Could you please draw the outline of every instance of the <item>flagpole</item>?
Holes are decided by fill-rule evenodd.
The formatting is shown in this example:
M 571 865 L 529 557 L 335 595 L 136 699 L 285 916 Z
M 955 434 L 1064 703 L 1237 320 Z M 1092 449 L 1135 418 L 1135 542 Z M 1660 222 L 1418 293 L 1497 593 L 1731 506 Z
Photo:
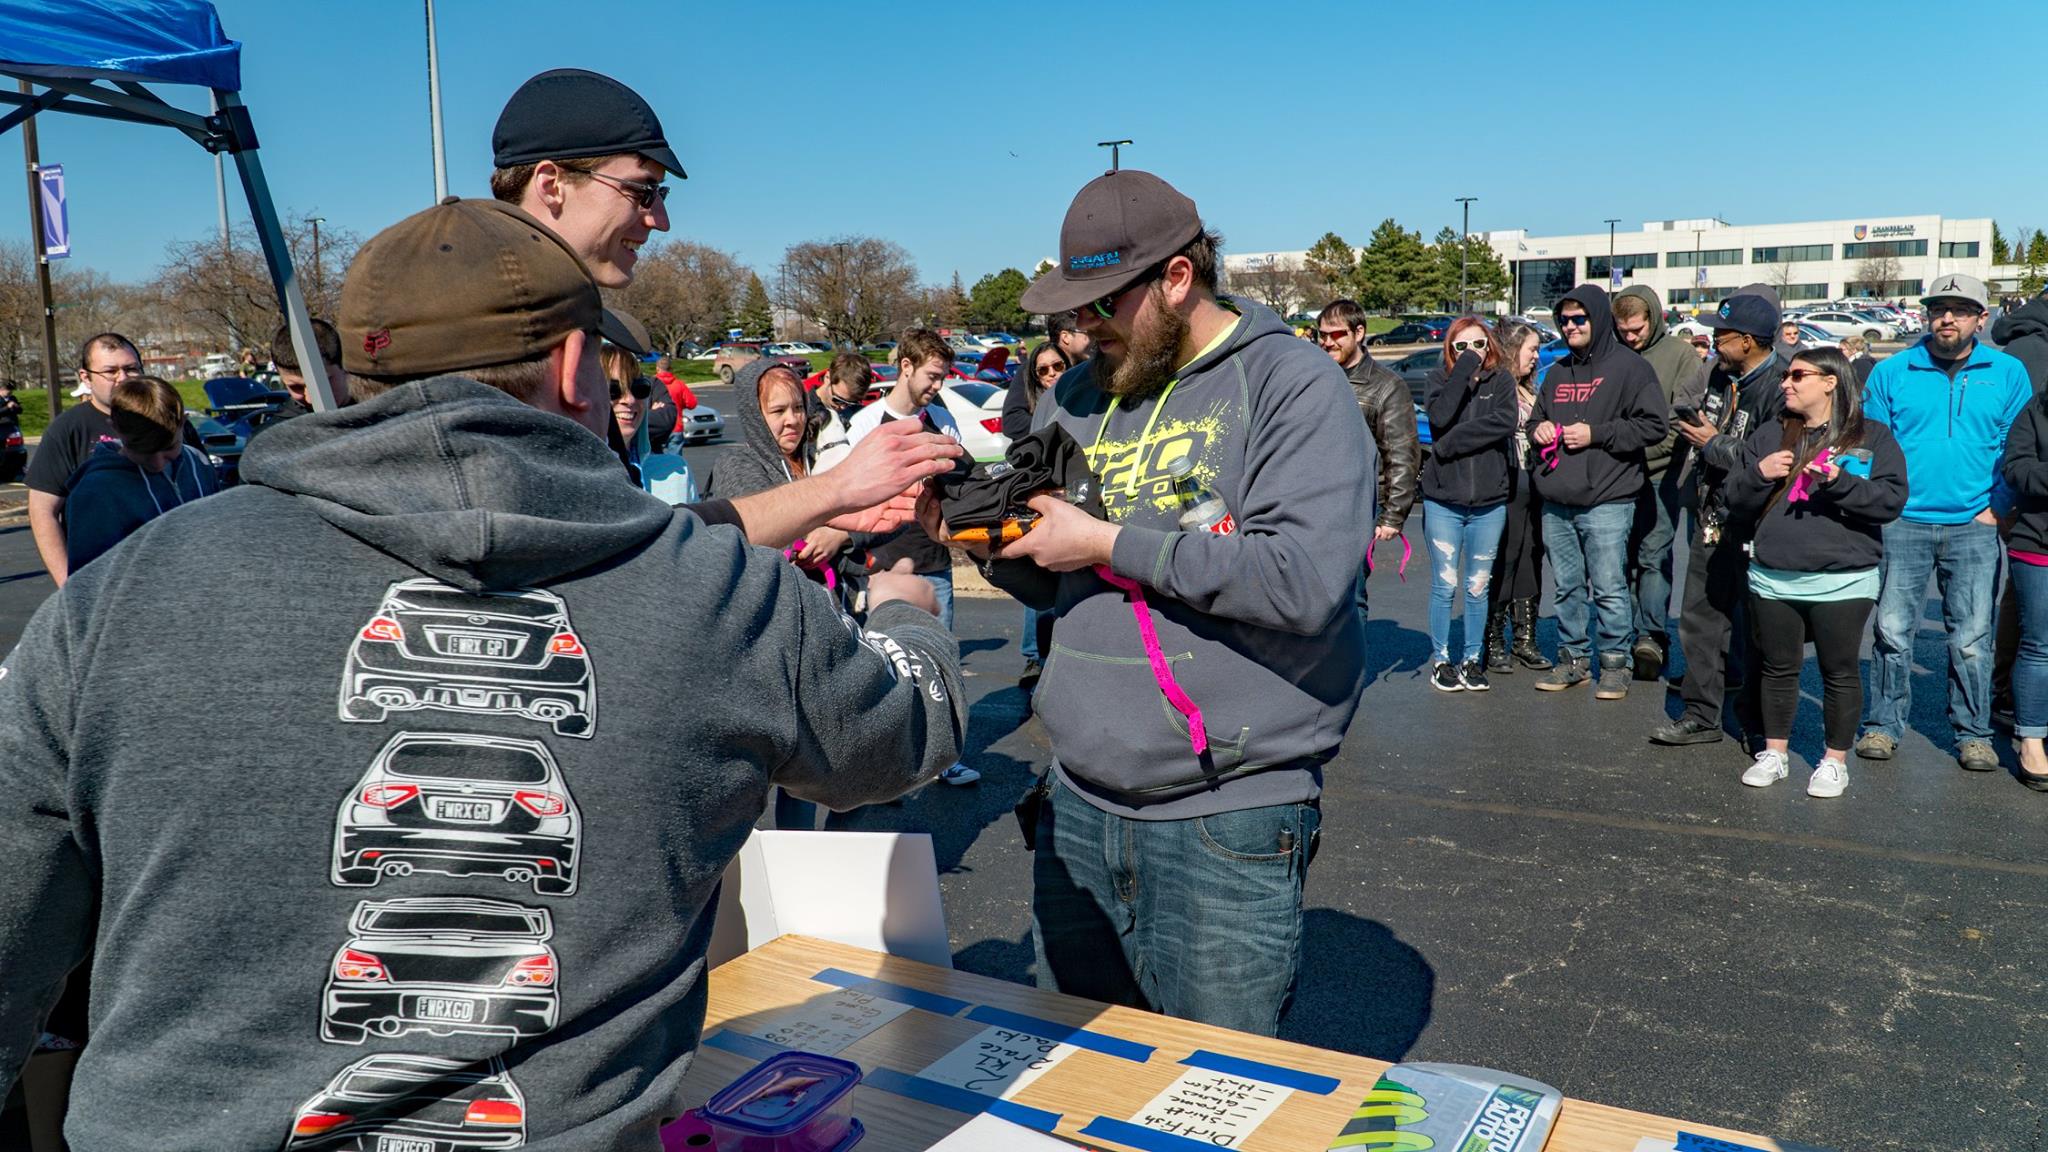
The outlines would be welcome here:
M 33 251 L 37 268 L 42 309 L 45 385 L 48 395 L 50 416 L 53 420 L 62 408 L 63 389 L 60 380 L 60 367 L 57 359 L 52 282 L 45 241 L 46 234 L 39 177 L 39 150 L 35 115 L 31 115 L 23 122 L 22 129 L 32 230 Z M 18 80 L 18 88 L 23 95 L 33 95 L 32 85 L 26 80 Z

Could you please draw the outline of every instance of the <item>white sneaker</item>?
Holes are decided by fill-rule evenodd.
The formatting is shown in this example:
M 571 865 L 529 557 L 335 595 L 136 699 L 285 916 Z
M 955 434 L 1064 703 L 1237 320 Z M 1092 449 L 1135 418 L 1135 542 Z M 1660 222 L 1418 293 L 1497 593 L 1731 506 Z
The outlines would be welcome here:
M 1841 796 L 1846 789 L 1847 777 L 1845 762 L 1828 757 L 1817 765 L 1810 778 L 1806 791 L 1809 796 L 1819 798 L 1833 798 Z
M 1786 778 L 1790 772 L 1787 754 L 1766 749 L 1755 756 L 1754 764 L 1741 775 L 1741 783 L 1754 787 L 1766 787 Z
M 980 772 L 962 763 L 956 763 L 941 773 L 938 779 L 946 784 L 954 786 L 964 786 L 978 782 L 981 778 Z

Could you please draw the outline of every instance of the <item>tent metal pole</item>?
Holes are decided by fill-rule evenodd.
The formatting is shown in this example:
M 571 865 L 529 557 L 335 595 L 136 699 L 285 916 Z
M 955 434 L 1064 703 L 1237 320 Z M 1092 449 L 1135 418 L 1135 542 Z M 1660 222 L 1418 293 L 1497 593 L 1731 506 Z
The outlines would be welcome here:
M 250 148 L 233 153 L 254 224 L 290 332 L 292 344 L 305 381 L 308 398 L 314 410 L 322 412 L 334 409 L 336 404 L 293 263 L 289 247 L 274 206 L 256 149 Z M 238 93 L 214 89 L 217 106 L 224 109 L 242 106 Z
M 32 251 L 37 268 L 42 316 L 44 374 L 51 420 L 61 412 L 63 395 L 56 346 L 53 293 L 49 264 L 45 250 L 45 226 L 38 175 L 39 157 L 38 139 L 34 116 L 30 115 L 22 123 L 23 140 L 32 236 Z M 23 78 L 17 82 L 22 94 L 32 95 L 32 85 Z

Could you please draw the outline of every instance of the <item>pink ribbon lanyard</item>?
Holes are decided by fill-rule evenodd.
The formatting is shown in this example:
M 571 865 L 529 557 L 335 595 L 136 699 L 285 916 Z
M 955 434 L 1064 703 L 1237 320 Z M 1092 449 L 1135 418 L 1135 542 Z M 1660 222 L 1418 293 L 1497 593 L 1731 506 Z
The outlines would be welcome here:
M 829 590 L 836 591 L 837 587 L 836 572 L 829 564 L 817 570 L 822 573 L 824 586 Z M 798 539 L 782 552 L 786 560 L 796 564 L 796 557 L 806 546 L 807 542 L 802 539 Z
M 1809 470 L 1816 466 L 1824 468 L 1830 463 L 1833 455 L 1832 449 L 1824 449 L 1815 459 L 1807 470 L 1803 470 L 1793 478 L 1786 492 L 1785 499 L 1788 504 L 1803 502 L 1808 500 L 1817 482 L 1816 474 Z
M 1402 556 L 1396 572 L 1404 583 L 1406 569 L 1412 556 L 1412 546 L 1403 532 L 1399 537 L 1402 545 Z M 1365 560 L 1366 572 L 1370 575 L 1374 571 L 1373 550 L 1378 542 L 1376 537 L 1369 542 Z
M 1200 708 L 1181 689 L 1163 652 L 1152 621 L 1142 585 L 1112 572 L 1106 565 L 1096 565 L 1094 571 L 1101 579 L 1127 594 L 1144 648 L 1158 687 L 1169 704 L 1184 716 L 1188 723 L 1190 740 L 1194 753 L 1199 756 L 1208 750 L 1206 729 Z
M 1543 461 L 1546 471 L 1553 471 L 1558 467 L 1561 457 L 1561 429 L 1554 432 L 1552 441 L 1548 444 L 1539 446 L 1538 452 L 1539 458 Z

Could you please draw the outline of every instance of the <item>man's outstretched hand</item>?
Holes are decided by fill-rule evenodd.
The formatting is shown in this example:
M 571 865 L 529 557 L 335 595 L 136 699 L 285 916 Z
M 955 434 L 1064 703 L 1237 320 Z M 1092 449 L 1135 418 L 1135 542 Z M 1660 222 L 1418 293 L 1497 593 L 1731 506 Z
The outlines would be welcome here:
M 863 438 L 839 464 L 821 475 L 834 483 L 835 516 L 867 510 L 908 492 L 924 480 L 947 473 L 963 450 L 958 442 L 947 436 L 925 431 L 916 420 L 898 420 L 884 423 Z

